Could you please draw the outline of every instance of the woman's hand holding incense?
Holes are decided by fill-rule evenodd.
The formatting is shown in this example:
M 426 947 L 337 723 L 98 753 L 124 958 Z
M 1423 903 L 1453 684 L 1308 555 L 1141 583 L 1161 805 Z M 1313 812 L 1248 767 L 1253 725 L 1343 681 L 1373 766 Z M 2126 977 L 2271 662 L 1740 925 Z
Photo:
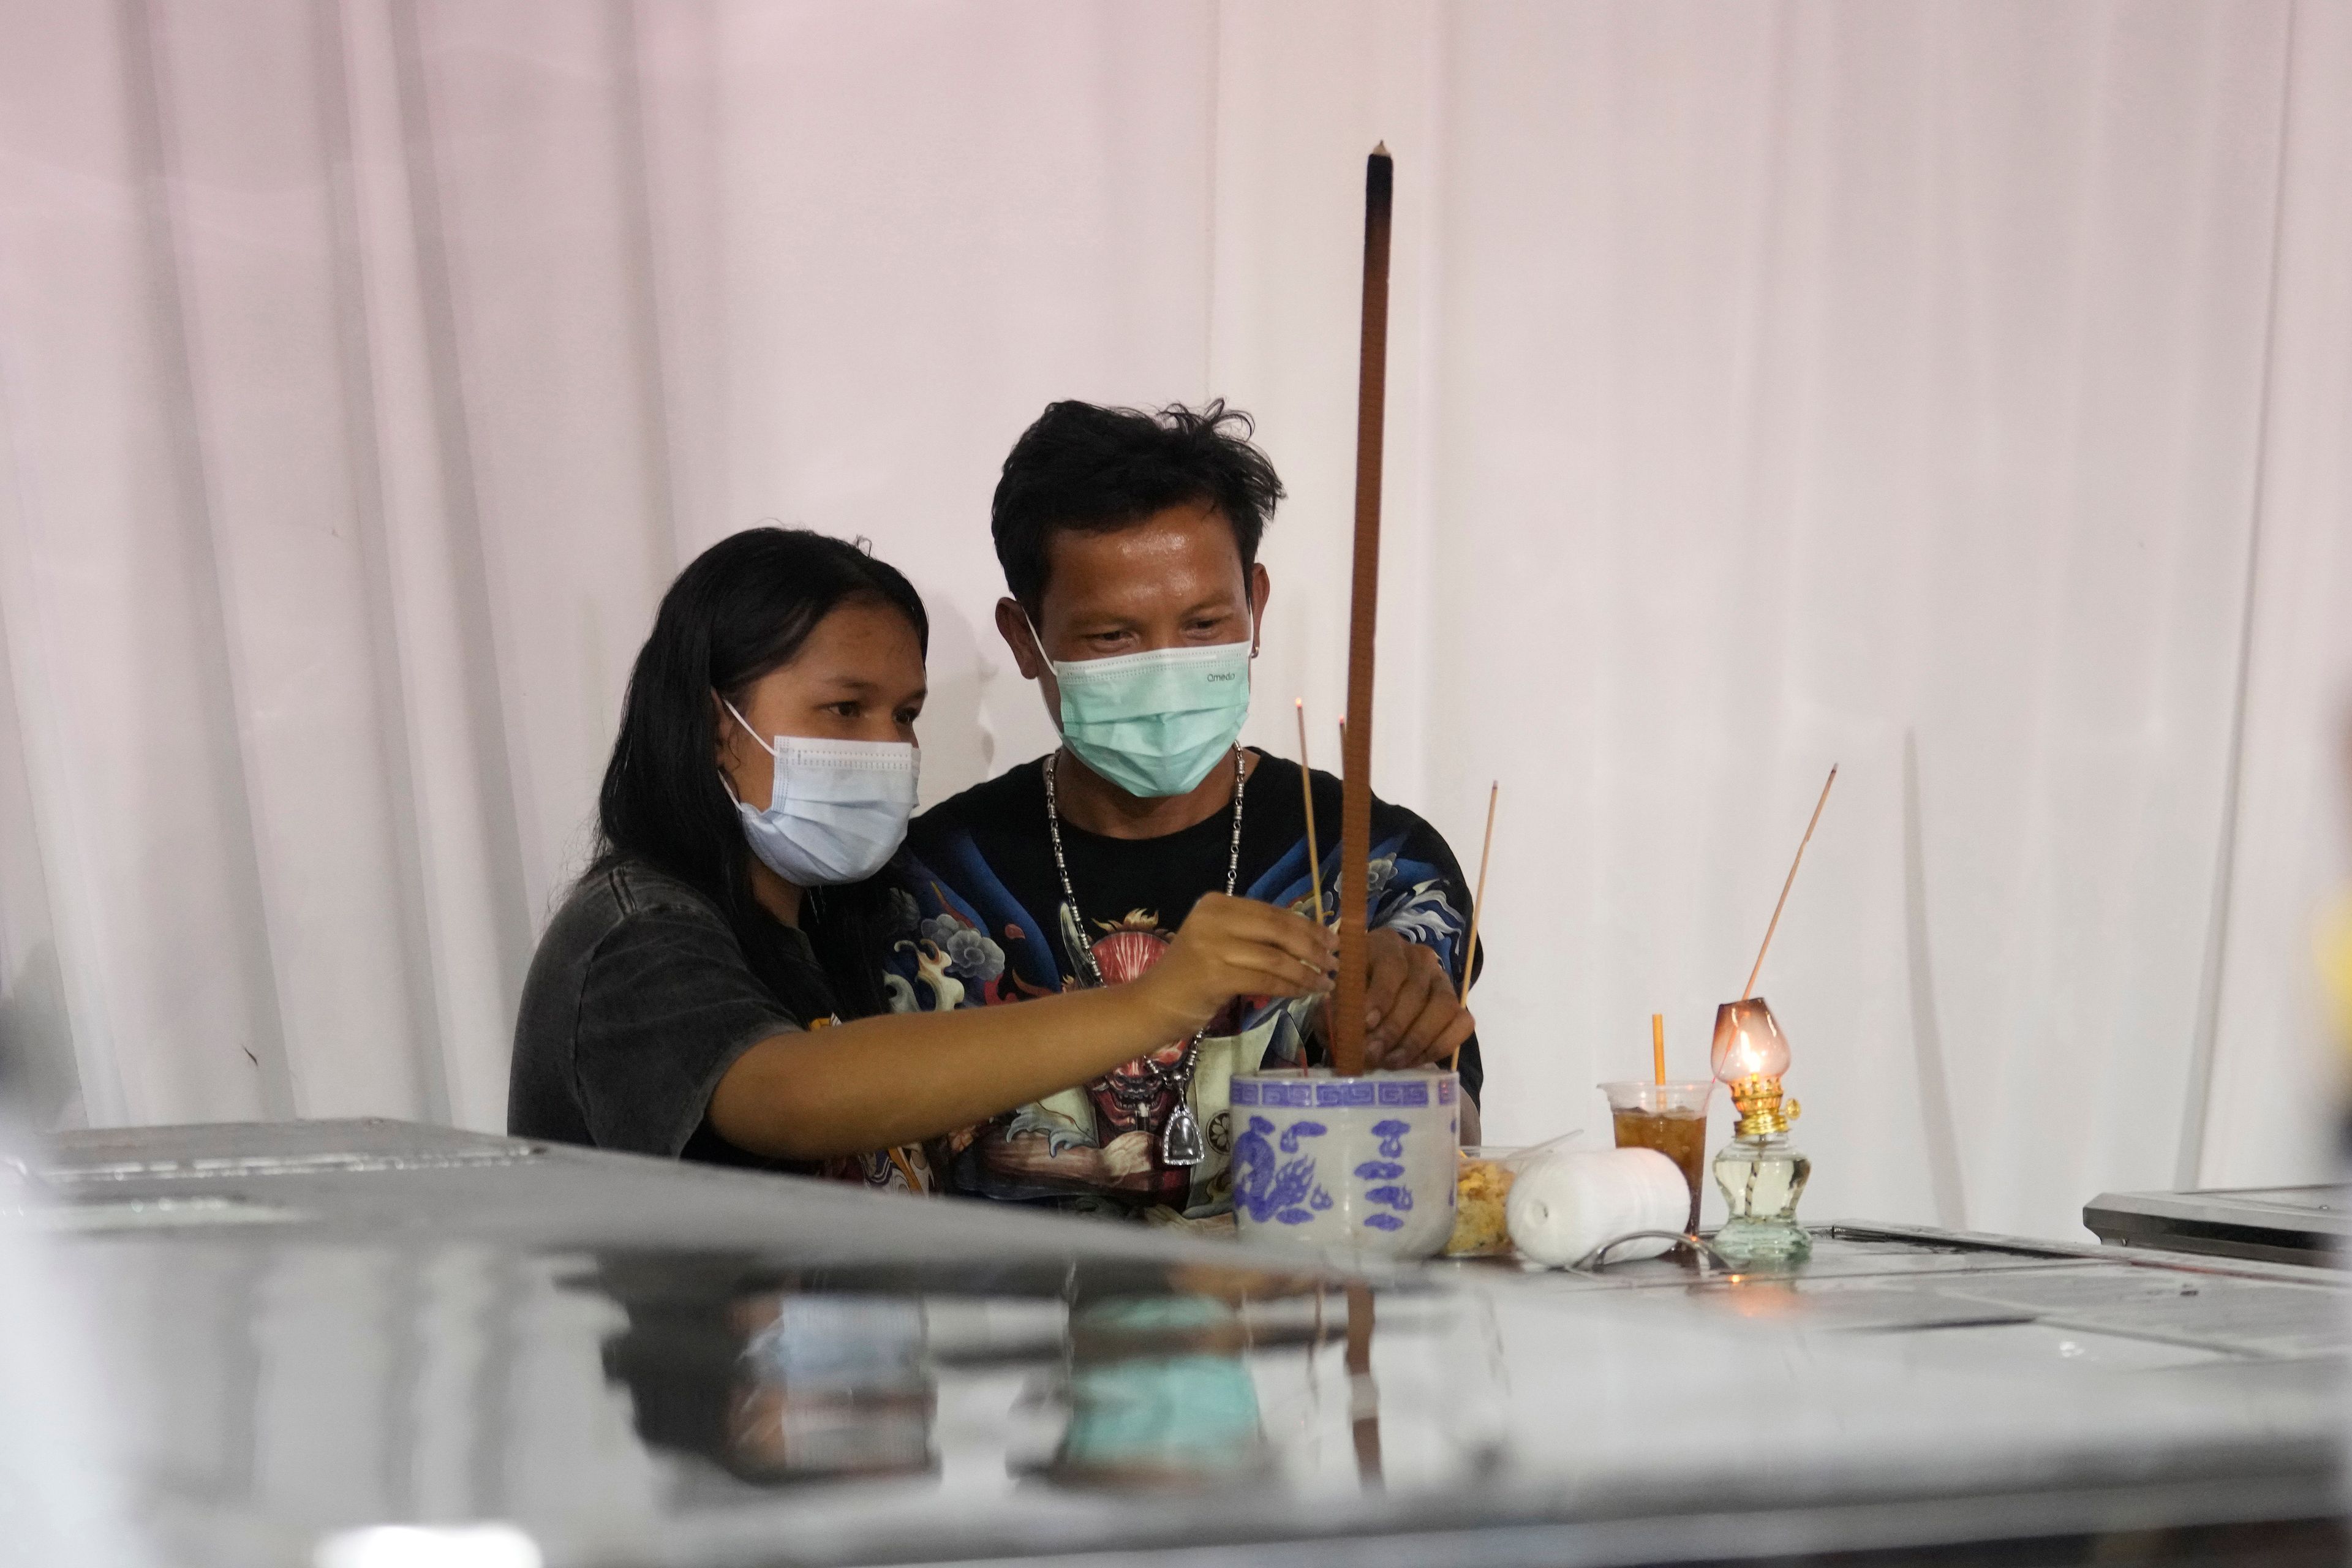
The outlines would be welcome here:
M 1324 994 L 1331 988 L 1337 956 L 1335 934 L 1301 915 L 1255 900 L 1210 892 L 1200 897 L 1167 950 L 1146 973 L 1125 987 L 1136 1003 L 1155 1012 L 1171 1040 L 1182 1039 L 1206 1025 L 1236 995 L 1297 996 Z
M 1329 991 L 1337 954 L 1333 936 L 1303 916 L 1252 900 L 1211 894 L 1202 897 L 1158 962 L 1141 976 L 1123 984 L 1069 992 L 1009 1005 L 868 1016 L 815 1031 L 793 1030 L 761 1040 L 744 1052 L 722 1077 L 709 1102 L 709 1121 L 721 1137 L 740 1148 L 770 1157 L 811 1160 L 922 1141 L 1088 1080 L 1125 1062 L 1189 1039 L 1238 995 L 1307 995 Z M 1149 1141 L 1139 1139 L 1130 1153 L 1149 1157 Z
M 1451 978 L 1433 949 L 1388 930 L 1376 929 L 1367 932 L 1366 1066 L 1372 1068 L 1402 1069 L 1445 1060 L 1475 1030 L 1475 1017 L 1458 999 Z

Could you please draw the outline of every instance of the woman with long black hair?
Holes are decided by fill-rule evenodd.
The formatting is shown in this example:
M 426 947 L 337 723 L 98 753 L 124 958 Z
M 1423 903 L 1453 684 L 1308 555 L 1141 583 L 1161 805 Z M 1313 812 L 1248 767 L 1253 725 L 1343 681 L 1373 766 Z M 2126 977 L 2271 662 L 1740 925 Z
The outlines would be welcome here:
M 884 875 L 916 801 L 915 722 L 924 700 L 928 616 L 906 577 L 854 545 L 807 531 L 762 528 L 725 539 L 693 562 L 669 588 L 634 668 L 600 796 L 598 852 L 544 934 L 528 976 L 517 1026 L 509 1114 L 510 1132 L 620 1150 L 920 1184 L 919 1144 L 1097 1076 L 1200 1028 L 1235 994 L 1303 995 L 1328 988 L 1330 941 L 1311 921 L 1251 900 L 1204 896 L 1160 963 L 1129 984 L 1042 999 L 1024 1007 L 900 1015 L 888 1011 L 881 977 L 892 890 Z

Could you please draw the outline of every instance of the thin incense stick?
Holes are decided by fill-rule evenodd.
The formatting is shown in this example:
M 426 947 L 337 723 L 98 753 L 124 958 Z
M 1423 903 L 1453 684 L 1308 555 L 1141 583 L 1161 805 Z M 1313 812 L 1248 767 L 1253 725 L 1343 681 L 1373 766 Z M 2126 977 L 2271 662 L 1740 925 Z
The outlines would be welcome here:
M 1655 1084 L 1660 1087 L 1664 1086 L 1666 1080 L 1664 1049 L 1664 1017 L 1662 1014 L 1653 1013 L 1654 1076 Z
M 1754 996 L 1756 982 L 1803 855 L 1820 818 L 1838 771 L 1834 764 L 1831 770 L 1781 890 L 1762 943 L 1742 994 L 1742 1001 Z
M 1332 1006 L 1329 1037 L 1334 1071 L 1340 1076 L 1360 1076 L 1365 1065 L 1370 793 L 1369 777 L 1372 725 L 1393 163 L 1382 143 L 1368 157 L 1363 251 L 1356 479 L 1343 784 L 1341 850 L 1338 878 L 1339 966 Z
M 1490 795 L 1477 880 L 1475 891 L 1463 968 L 1459 984 L 1458 1002 L 1465 1007 L 1475 960 L 1480 921 L 1486 900 L 1486 887 L 1499 789 L 1499 780 L 1490 784 Z M 1458 1045 L 1449 1058 L 1447 1071 L 1457 1071 L 1460 1051 Z
M 1302 698 L 1296 700 L 1307 856 L 1309 862 L 1314 917 L 1319 927 L 1325 923 L 1326 913 L 1322 894 L 1307 729 Z

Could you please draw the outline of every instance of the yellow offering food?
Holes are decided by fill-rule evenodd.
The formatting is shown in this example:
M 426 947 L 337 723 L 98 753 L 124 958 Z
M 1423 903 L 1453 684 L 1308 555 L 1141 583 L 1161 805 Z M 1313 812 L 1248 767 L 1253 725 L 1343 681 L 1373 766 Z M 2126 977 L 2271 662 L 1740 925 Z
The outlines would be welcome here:
M 1514 1173 L 1496 1161 L 1461 1155 L 1457 1173 L 1457 1208 L 1455 1224 L 1444 1251 L 1451 1256 L 1493 1255 L 1507 1251 L 1510 1247 L 1506 1222 L 1506 1203 Z

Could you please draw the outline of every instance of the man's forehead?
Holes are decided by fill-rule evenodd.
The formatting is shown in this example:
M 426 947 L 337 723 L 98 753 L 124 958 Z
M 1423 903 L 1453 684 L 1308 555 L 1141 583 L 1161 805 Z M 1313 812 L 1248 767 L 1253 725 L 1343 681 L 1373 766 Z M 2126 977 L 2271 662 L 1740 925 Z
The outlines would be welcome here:
M 1246 595 L 1246 580 L 1235 532 L 1222 512 L 1210 504 L 1195 503 L 1167 509 L 1139 521 L 1106 530 L 1056 529 L 1047 537 L 1045 598 L 1060 608 L 1092 607 L 1129 601 L 1159 603 L 1170 597 L 1197 597 L 1206 594 Z

